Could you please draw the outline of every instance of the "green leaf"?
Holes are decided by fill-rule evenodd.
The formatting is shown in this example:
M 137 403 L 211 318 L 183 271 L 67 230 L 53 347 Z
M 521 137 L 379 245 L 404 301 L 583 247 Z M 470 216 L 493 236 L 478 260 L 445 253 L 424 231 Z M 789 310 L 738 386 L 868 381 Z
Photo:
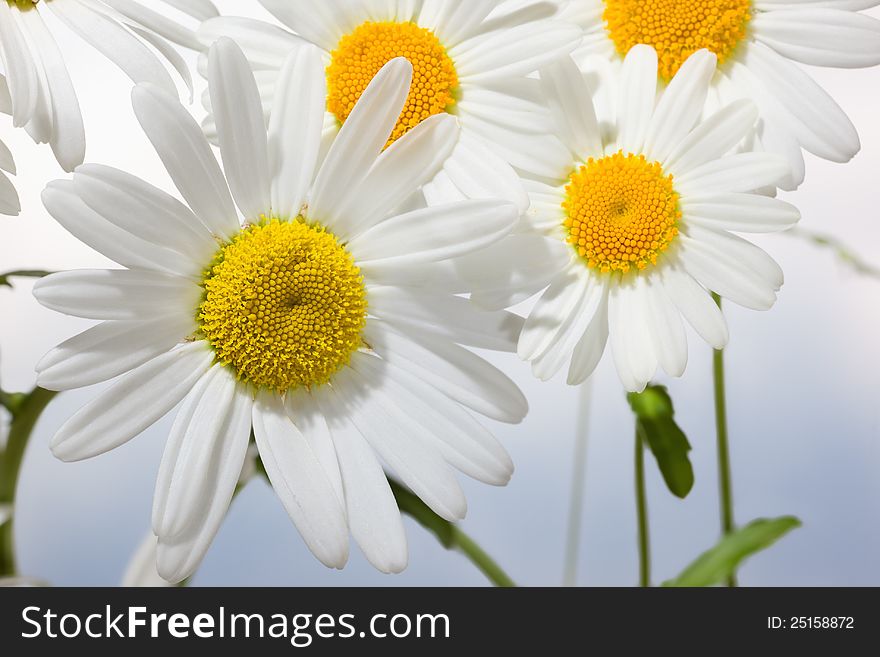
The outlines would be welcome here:
M 684 499 L 692 490 L 694 482 L 694 473 L 688 454 L 692 448 L 684 433 L 674 420 L 674 410 L 672 401 L 665 386 L 650 386 L 642 393 L 630 393 L 627 398 L 637 419 L 637 429 L 653 453 L 665 482 L 670 491 L 678 497 Z
M 759 519 L 723 538 L 716 546 L 704 553 L 685 569 L 678 577 L 663 584 L 668 587 L 703 587 L 712 586 L 723 582 L 734 573 L 741 562 L 750 556 L 768 548 L 793 529 L 801 526 L 801 522 L 798 518 L 788 516 L 775 519 Z
M 23 270 L 19 271 L 15 271 L 0 275 L 0 287 L 14 287 L 10 279 L 18 277 L 33 278 L 41 278 L 50 275 L 51 272 L 39 270 Z

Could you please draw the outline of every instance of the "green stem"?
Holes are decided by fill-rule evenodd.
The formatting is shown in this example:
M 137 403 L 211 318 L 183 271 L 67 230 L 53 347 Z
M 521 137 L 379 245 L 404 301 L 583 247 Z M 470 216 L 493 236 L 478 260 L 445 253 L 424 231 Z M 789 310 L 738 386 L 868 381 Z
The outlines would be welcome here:
M 578 560 L 580 552 L 580 539 L 583 513 L 586 472 L 587 444 L 589 424 L 589 412 L 591 401 L 591 390 L 589 381 L 581 385 L 581 394 L 575 440 L 575 447 L 573 459 L 573 470 L 570 500 L 564 571 L 563 578 L 563 586 L 572 587 L 576 585 Z
M 493 559 L 469 536 L 453 524 L 453 546 L 465 555 L 487 578 L 496 587 L 510 588 L 517 587 L 515 583 Z
M 6 400 L 15 399 L 14 403 L 5 402 L 13 416 L 6 448 L 0 456 L 0 504 L 14 506 L 17 484 L 24 453 L 33 430 L 41 414 L 57 393 L 37 387 L 33 392 L 25 396 L 7 396 Z M 17 574 L 13 531 L 14 521 L 14 507 L 12 517 L 0 527 L 0 577 L 11 577 Z
M 428 530 L 436 535 L 442 545 L 448 549 L 455 549 L 463 553 L 496 587 L 516 587 L 515 583 L 494 560 L 475 542 L 456 525 L 439 517 L 419 498 L 397 482 L 389 478 L 389 482 L 401 512 L 408 514 Z
M 650 557 L 649 534 L 645 480 L 644 456 L 645 444 L 641 431 L 637 428 L 635 439 L 635 479 L 638 528 L 640 587 L 650 587 Z
M 13 287 L 10 279 L 19 277 L 24 278 L 41 278 L 50 275 L 51 272 L 40 270 L 20 270 L 2 274 L 0 277 L 0 286 Z
M 715 350 L 713 357 L 714 400 L 715 407 L 717 442 L 721 521 L 723 535 L 730 535 L 734 530 L 734 523 L 732 485 L 727 418 L 724 350 Z M 727 583 L 729 587 L 737 587 L 736 574 L 732 574 Z M 712 294 L 716 303 L 721 309 L 722 299 L 716 294 Z

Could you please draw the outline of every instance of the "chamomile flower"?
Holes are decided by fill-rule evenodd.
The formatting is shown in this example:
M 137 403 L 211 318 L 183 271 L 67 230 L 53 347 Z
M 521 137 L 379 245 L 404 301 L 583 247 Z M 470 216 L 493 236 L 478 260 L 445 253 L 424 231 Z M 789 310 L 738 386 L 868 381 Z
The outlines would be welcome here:
M 661 367 L 671 376 L 682 376 L 688 359 L 683 316 L 712 347 L 723 348 L 729 337 L 724 317 L 710 295 L 710 290 L 740 305 L 758 310 L 770 309 L 783 282 L 782 270 L 766 253 L 733 232 L 768 232 L 786 229 L 799 220 L 799 212 L 789 204 L 752 191 L 773 185 L 787 173 L 787 162 L 780 156 L 763 152 L 733 152 L 753 127 L 759 113 L 749 100 L 736 101 L 702 121 L 706 96 L 715 70 L 715 56 L 703 49 L 687 60 L 657 99 L 657 54 L 649 46 L 635 46 L 617 72 L 598 81 L 593 70 L 589 75 L 597 96 L 612 101 L 597 117 L 586 78 L 569 57 L 541 71 L 545 91 L 559 122 L 560 139 L 571 149 L 567 159 L 559 161 L 554 180 L 528 183 L 533 204 L 520 231 L 478 258 L 465 258 L 465 278 L 482 280 L 482 289 L 474 294 L 475 301 L 485 306 L 505 307 L 542 292 L 526 322 L 518 346 L 519 357 L 531 362 L 535 376 L 547 380 L 569 364 L 568 383 L 580 384 L 592 374 L 610 341 L 616 367 L 626 390 L 641 391 Z
M 797 63 L 826 67 L 857 68 L 880 65 L 880 21 L 858 12 L 879 5 L 878 0 L 563 0 L 564 15 L 581 25 L 586 32 L 581 52 L 599 54 L 611 58 L 621 58 L 636 44 L 649 44 L 659 52 L 659 76 L 668 83 L 691 54 L 705 47 L 716 55 L 720 65 L 713 84 L 722 103 L 744 97 L 754 100 L 760 111 L 759 135 L 762 148 L 784 155 L 793 169 L 779 185 L 791 190 L 803 183 L 805 172 L 803 149 L 832 162 L 848 162 L 861 149 L 857 131 L 841 107 Z
M 118 66 L 136 82 L 151 82 L 176 95 L 175 83 L 160 59 L 148 46 L 152 48 L 177 71 L 192 91 L 191 75 L 182 57 L 174 49 L 171 42 L 191 48 L 198 47 L 193 31 L 136 0 L 0 0 L 0 57 L 6 73 L 14 126 L 24 127 L 37 143 L 49 143 L 59 163 L 68 172 L 84 160 L 85 140 L 83 121 L 76 93 L 65 63 L 65 58 L 43 17 L 47 11 Z M 198 20 L 204 20 L 218 14 L 211 0 L 161 0 L 166 4 Z
M 528 201 L 510 165 L 541 176 L 547 167 L 532 153 L 543 154 L 546 113 L 536 81 L 526 77 L 557 56 L 570 53 L 580 40 L 580 28 L 553 18 L 557 8 L 549 2 L 514 3 L 496 0 L 329 0 L 319 3 L 302 0 L 259 0 L 287 29 L 257 20 L 231 17 L 215 18 L 203 23 L 198 33 L 206 45 L 222 35 L 234 38 L 243 48 L 256 73 L 265 108 L 272 107 L 274 83 L 282 61 L 293 50 L 309 42 L 320 47 L 326 68 L 327 98 L 324 131 L 328 143 L 348 119 L 356 102 L 374 74 L 392 57 L 406 57 L 415 68 L 414 82 L 402 113 L 389 138 L 389 144 L 430 117 L 442 114 L 455 114 L 461 122 L 460 144 L 444 169 L 453 182 L 469 194 L 512 199 L 525 208 Z M 204 125 L 209 136 L 214 131 L 212 118 Z
M 153 514 L 160 574 L 173 582 L 189 576 L 203 557 L 227 510 L 253 431 L 263 464 L 280 499 L 311 550 L 325 565 L 342 568 L 348 557 L 349 529 L 369 560 L 383 572 L 404 569 L 408 551 L 401 519 L 379 458 L 443 518 L 459 519 L 467 506 L 452 467 L 489 484 L 505 485 L 513 469 L 508 455 L 470 411 L 501 421 L 520 422 L 528 408 L 524 397 L 507 377 L 465 347 L 513 351 L 523 320 L 509 313 L 480 313 L 466 299 L 419 284 L 432 263 L 486 247 L 508 234 L 518 218 L 515 205 L 496 201 L 475 201 L 419 210 L 402 206 L 442 165 L 454 147 L 458 126 L 454 116 L 434 116 L 385 149 L 408 92 L 413 69 L 405 59 L 392 59 L 369 85 L 321 164 L 317 166 L 326 96 L 324 68 L 316 48 L 297 49 L 282 66 L 267 135 L 255 80 L 240 48 L 223 38 L 210 50 L 208 79 L 217 122 L 224 177 L 199 126 L 175 99 L 147 84 L 136 87 L 132 98 L 137 116 L 188 206 L 121 170 L 89 165 L 78 168 L 72 180 L 50 183 L 43 196 L 47 210 L 76 236 L 127 268 L 118 270 L 65 272 L 45 278 L 34 288 L 37 299 L 51 309 L 104 322 L 54 349 L 38 366 L 40 385 L 55 389 L 77 388 L 124 375 L 65 424 L 50 443 L 62 460 L 88 459 L 127 442 L 182 401 L 160 467 Z
M 19 197 L 16 189 L 12 182 L 6 174 L 7 172 L 15 176 L 16 170 L 14 159 L 8 147 L 0 140 L 0 214 L 14 216 L 19 215 L 21 208 Z M 0 95 L 2 95 L 2 77 L 0 77 Z

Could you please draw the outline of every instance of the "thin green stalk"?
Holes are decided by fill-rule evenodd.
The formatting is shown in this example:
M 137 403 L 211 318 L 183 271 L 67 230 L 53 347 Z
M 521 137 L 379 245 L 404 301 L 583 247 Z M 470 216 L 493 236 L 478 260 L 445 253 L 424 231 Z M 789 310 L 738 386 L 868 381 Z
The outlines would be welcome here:
M 14 507 L 16 490 L 21 466 L 28 442 L 39 417 L 57 393 L 37 387 L 33 392 L 27 395 L 4 395 L 3 402 L 13 415 L 6 450 L 0 454 L 0 504 L 7 504 L 13 507 L 13 516 L 0 527 L 0 577 L 11 577 L 17 575 L 17 569 L 14 544 Z
M 456 525 L 445 520 L 436 515 L 422 500 L 394 480 L 389 478 L 389 482 L 401 512 L 408 514 L 428 530 L 436 535 L 442 545 L 448 549 L 455 549 L 464 554 L 496 587 L 516 587 L 515 583 L 497 563 L 487 553 Z
M 641 432 L 637 427 L 635 439 L 635 479 L 638 528 L 640 587 L 650 587 L 650 556 L 649 533 L 644 461 L 645 442 Z
M 724 350 L 715 350 L 713 357 L 714 400 L 715 408 L 718 460 L 720 503 L 722 532 L 725 536 L 731 534 L 734 530 L 733 500 L 727 416 L 724 354 Z M 738 586 L 735 574 L 728 579 L 727 586 L 732 587 Z M 716 294 L 712 295 L 720 309 L 723 300 Z
M 586 478 L 586 465 L 590 407 L 591 403 L 591 385 L 589 381 L 580 386 L 580 400 L 576 430 L 572 480 L 569 509 L 569 513 L 563 581 L 563 586 L 570 587 L 576 586 L 578 561 L 580 554 L 580 538 L 581 534 Z
M 496 587 L 511 588 L 516 587 L 515 583 L 491 556 L 486 553 L 474 540 L 453 524 L 453 537 L 452 546 L 464 554 Z

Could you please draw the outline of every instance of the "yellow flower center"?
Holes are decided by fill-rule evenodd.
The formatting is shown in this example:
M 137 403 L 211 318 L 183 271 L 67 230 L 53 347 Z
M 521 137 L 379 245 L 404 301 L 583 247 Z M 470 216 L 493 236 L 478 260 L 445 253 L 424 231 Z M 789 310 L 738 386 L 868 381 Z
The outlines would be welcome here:
M 291 222 L 264 218 L 261 223 L 244 229 L 220 250 L 205 275 L 203 283 L 205 294 L 197 315 L 201 332 L 214 349 L 218 361 L 235 369 L 240 379 L 259 387 L 281 391 L 301 387 L 309 388 L 327 383 L 361 345 L 361 332 L 366 322 L 367 302 L 363 279 L 351 256 L 332 234 L 319 225 L 308 225 L 300 218 Z
M 35 8 L 36 4 L 38 4 L 39 0 L 7 0 L 7 2 L 11 7 L 15 7 L 22 11 Z
M 752 17 L 750 0 L 605 0 L 604 18 L 607 30 L 619 53 L 624 56 L 636 44 L 646 44 L 654 47 L 659 56 L 659 73 L 668 83 L 691 54 L 705 48 L 715 53 L 720 65 L 729 59 L 741 41 L 746 37 L 748 24 Z
M 434 32 L 410 22 L 377 22 L 367 21 L 343 37 L 332 54 L 331 63 L 327 70 L 328 92 L 328 108 L 342 124 L 348 118 L 368 84 L 386 63 L 397 57 L 406 57 L 414 67 L 412 85 L 404 108 L 388 143 L 392 143 L 430 116 L 449 111 L 455 103 L 454 95 L 459 83 L 454 64 Z
M 571 175 L 563 205 L 567 217 L 564 223 L 568 240 L 588 266 L 603 273 L 618 271 L 625 273 L 634 268 L 642 270 L 656 263 L 659 255 L 667 249 L 678 233 L 677 224 L 681 217 L 678 194 L 674 191 L 672 175 L 665 175 L 659 162 L 647 162 L 645 156 L 619 153 L 596 160 L 591 159 Z

